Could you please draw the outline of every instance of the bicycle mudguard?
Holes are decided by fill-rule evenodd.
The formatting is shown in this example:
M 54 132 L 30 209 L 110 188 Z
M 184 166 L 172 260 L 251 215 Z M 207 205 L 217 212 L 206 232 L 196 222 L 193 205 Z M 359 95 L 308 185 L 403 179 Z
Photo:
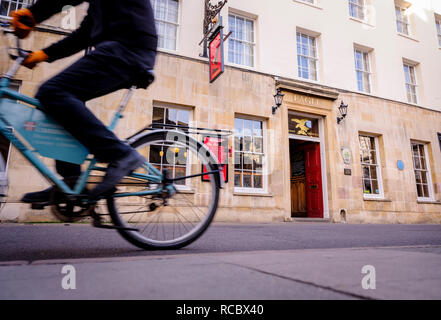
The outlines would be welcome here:
M 82 164 L 90 152 L 77 140 L 53 119 L 40 110 L 7 98 L 0 98 L 0 117 L 7 125 L 13 128 L 35 149 L 37 153 L 44 157 L 50 158 L 76 164 Z

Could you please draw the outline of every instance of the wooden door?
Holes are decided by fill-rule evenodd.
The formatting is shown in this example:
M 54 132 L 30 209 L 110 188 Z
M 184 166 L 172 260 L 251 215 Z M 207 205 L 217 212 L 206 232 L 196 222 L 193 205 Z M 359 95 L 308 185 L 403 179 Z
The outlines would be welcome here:
M 291 177 L 291 209 L 292 217 L 307 217 L 306 198 L 305 176 L 300 176 L 296 177 Z
M 306 203 L 308 215 L 309 218 L 323 218 L 323 204 L 322 181 L 321 168 L 320 143 L 311 143 L 305 147 L 305 169 L 306 181 L 305 185 L 306 189 Z

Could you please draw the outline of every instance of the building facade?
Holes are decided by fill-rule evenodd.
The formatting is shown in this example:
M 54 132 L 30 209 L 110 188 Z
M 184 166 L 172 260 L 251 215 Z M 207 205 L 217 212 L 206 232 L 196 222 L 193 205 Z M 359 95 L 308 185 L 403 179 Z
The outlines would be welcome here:
M 152 0 L 160 39 L 155 82 L 148 90 L 138 90 L 117 130 L 118 137 L 127 137 L 150 123 L 169 123 L 230 131 L 227 156 L 225 161 L 228 179 L 221 193 L 220 207 L 216 217 L 217 221 L 252 222 L 291 221 L 296 218 L 323 219 L 335 222 L 374 223 L 441 223 L 441 217 L 441 44 L 441 2 L 434 0 L 403 1 L 399 0 L 283 0 L 271 1 L 229 0 L 220 11 L 223 20 L 225 72 L 215 81 L 210 84 L 208 59 L 203 56 L 203 46 L 199 45 L 204 33 L 205 1 L 173 0 Z M 0 216 L 3 221 L 38 221 L 52 219 L 49 211 L 33 211 L 18 201 L 23 193 L 47 187 L 46 183 L 14 149 L 6 146 L 10 184 L 9 196 Z M 44 23 L 25 43 L 28 48 L 39 49 L 67 34 L 69 12 L 75 12 L 75 21 L 81 21 L 86 7 L 81 5 L 74 11 L 68 11 Z M 33 70 L 20 70 L 16 89 L 26 94 L 33 95 L 40 83 L 79 57 L 82 54 L 50 64 L 44 64 Z M 105 122 L 109 122 L 124 92 L 120 91 L 89 102 L 88 106 Z M 282 105 L 273 114 L 274 96 L 279 88 L 284 97 Z M 0 0 L 2 16 L 7 14 L 6 6 L 18 1 Z M 338 110 L 342 104 L 348 106 L 347 115 L 343 118 Z

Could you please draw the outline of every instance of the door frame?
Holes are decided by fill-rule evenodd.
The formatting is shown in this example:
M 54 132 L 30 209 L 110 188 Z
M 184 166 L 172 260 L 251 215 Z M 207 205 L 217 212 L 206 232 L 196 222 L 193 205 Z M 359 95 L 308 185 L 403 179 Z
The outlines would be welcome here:
M 288 134 L 290 140 L 298 140 L 305 141 L 316 142 L 320 144 L 321 171 L 322 185 L 323 209 L 323 219 L 329 219 L 329 212 L 327 180 L 327 176 L 325 140 L 325 134 L 324 125 L 325 117 L 317 115 L 306 113 L 299 112 L 288 110 L 288 116 L 293 115 L 306 117 L 314 119 L 318 119 L 319 129 L 319 138 L 313 137 L 309 137 L 298 135 L 292 134 Z M 291 204 L 293 199 L 290 199 Z M 290 181 L 290 179 L 287 180 Z

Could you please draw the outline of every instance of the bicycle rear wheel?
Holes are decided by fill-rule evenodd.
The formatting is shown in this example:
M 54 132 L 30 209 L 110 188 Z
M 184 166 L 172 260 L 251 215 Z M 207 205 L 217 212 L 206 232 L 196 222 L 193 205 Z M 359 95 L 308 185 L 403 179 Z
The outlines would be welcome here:
M 205 146 L 196 140 L 178 131 L 160 131 L 153 132 L 133 142 L 132 146 L 159 170 L 168 170 L 171 179 L 180 177 L 184 180 L 174 181 L 174 195 L 166 194 L 156 194 L 152 196 L 133 196 L 121 198 L 113 197 L 107 199 L 107 206 L 111 219 L 115 225 L 126 229 L 118 229 L 119 233 L 131 243 L 144 249 L 178 249 L 191 243 L 201 236 L 213 219 L 219 202 L 219 173 L 212 173 L 203 177 L 208 181 L 203 181 L 200 175 L 193 177 L 188 176 L 202 173 L 203 165 L 209 173 L 218 170 L 217 162 Z M 137 192 L 148 189 L 156 190 L 161 186 L 131 178 L 126 178 L 118 187 L 118 192 Z M 140 173 L 146 173 L 145 167 L 134 171 Z M 129 230 L 126 228 L 134 228 L 138 231 Z

